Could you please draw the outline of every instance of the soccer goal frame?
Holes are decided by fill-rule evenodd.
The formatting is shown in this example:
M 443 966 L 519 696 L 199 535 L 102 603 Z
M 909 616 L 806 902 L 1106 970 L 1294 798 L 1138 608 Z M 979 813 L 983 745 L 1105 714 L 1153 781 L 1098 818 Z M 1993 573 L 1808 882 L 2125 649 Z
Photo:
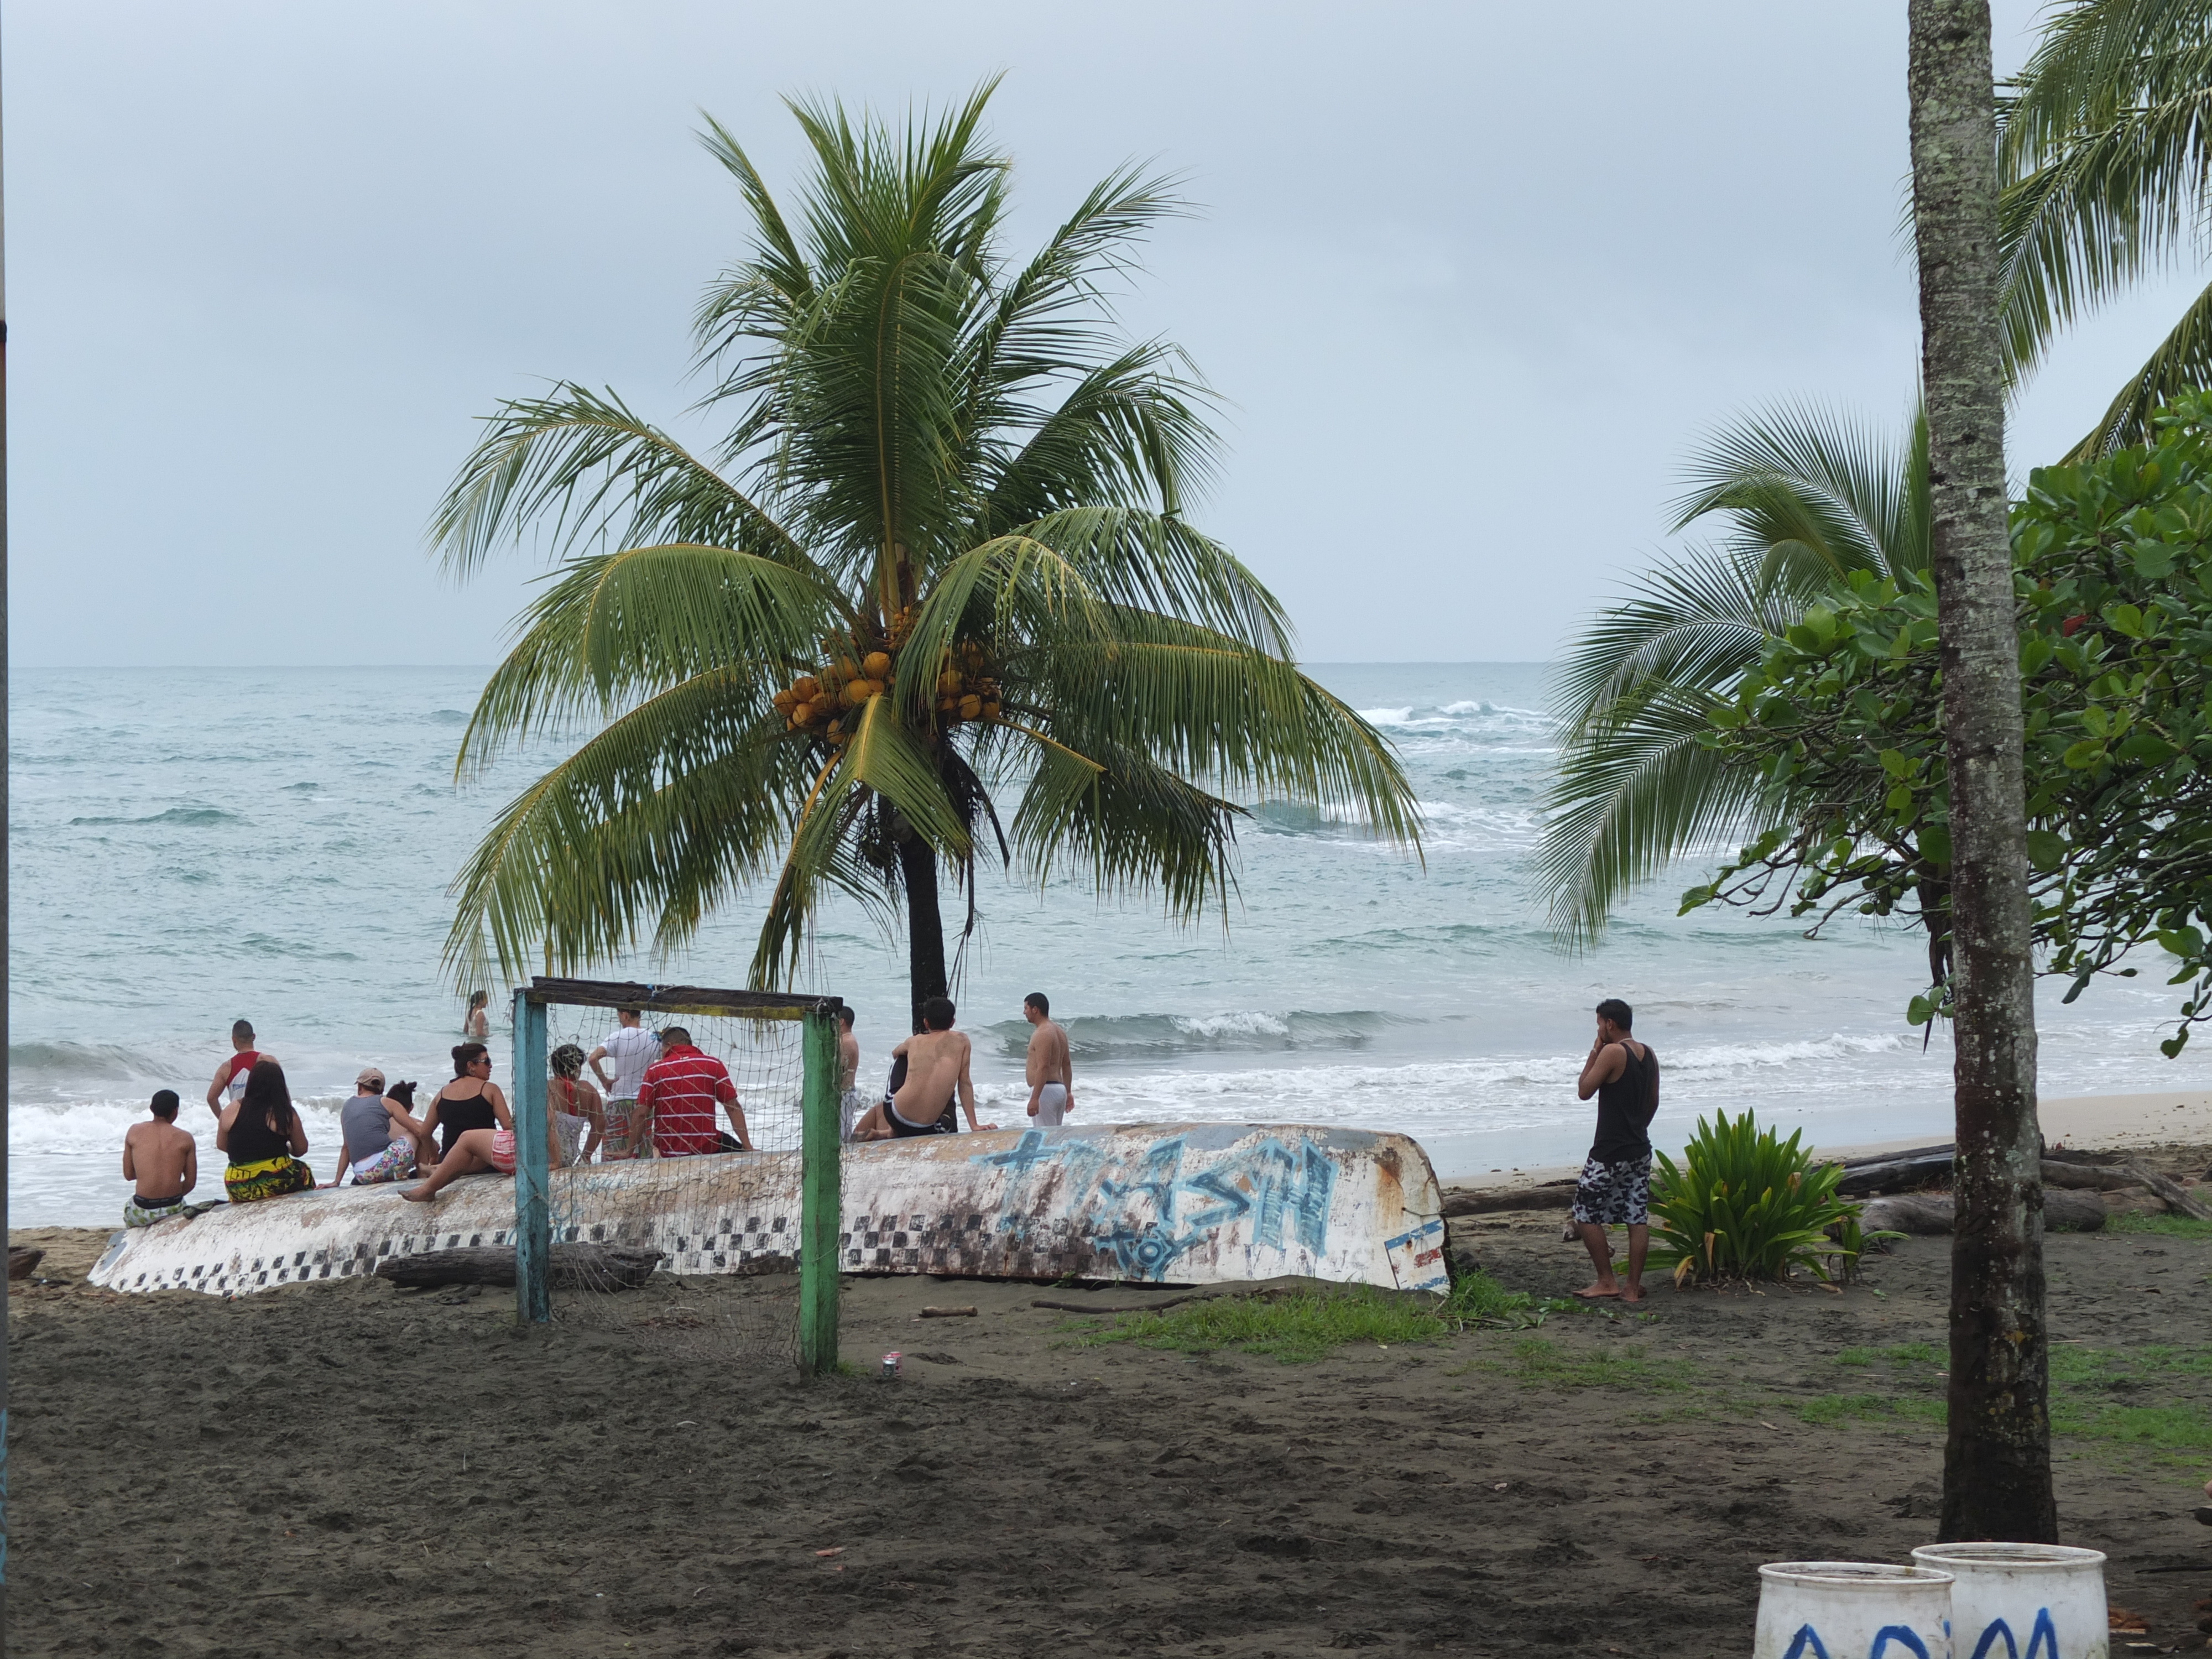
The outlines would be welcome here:
M 638 1009 L 650 1014 L 728 1016 L 794 1021 L 802 1024 L 802 1173 L 799 1266 L 799 1362 L 802 1371 L 811 1376 L 835 1371 L 838 1363 L 838 1246 L 842 1200 L 838 998 L 781 993 L 538 976 L 514 992 L 514 1115 L 516 1125 L 515 1225 L 517 1319 L 526 1325 L 550 1322 L 552 1226 L 547 1125 L 548 1008 L 554 1006 Z

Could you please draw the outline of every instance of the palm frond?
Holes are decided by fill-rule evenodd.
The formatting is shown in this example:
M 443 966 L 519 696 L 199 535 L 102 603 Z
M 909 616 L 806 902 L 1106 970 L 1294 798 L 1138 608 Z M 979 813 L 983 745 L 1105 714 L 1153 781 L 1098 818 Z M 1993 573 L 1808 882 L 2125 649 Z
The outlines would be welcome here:
M 474 572 L 498 546 L 534 521 L 544 526 L 556 556 L 611 533 L 630 543 L 685 542 L 748 549 L 794 565 L 810 563 L 799 544 L 742 490 L 633 411 L 618 397 L 563 382 L 547 398 L 503 401 L 433 517 L 429 540 L 450 571 L 465 576 Z
M 2150 416 L 2183 393 L 2212 385 L 2212 285 L 2191 303 L 2179 321 L 2107 408 L 2095 427 L 2063 459 L 2067 465 L 2081 464 L 2128 446 L 2144 443 L 2150 438 Z
M 1558 936 L 1572 948 L 1590 944 L 1622 896 L 1705 840 L 1745 830 L 1768 807 L 1748 781 L 1728 772 L 1696 740 L 1711 712 L 1758 661 L 1765 640 L 1793 625 L 1812 598 L 1853 570 L 1899 574 L 1928 567 L 1930 526 L 1925 414 L 1916 406 L 1899 438 L 1820 404 L 1785 404 L 1752 412 L 1712 435 L 1690 461 L 1691 489 L 1676 503 L 1676 530 L 1703 523 L 1719 531 L 1719 544 L 1692 546 L 1638 579 L 1627 592 L 1599 612 L 1559 662 L 1552 684 L 1562 745 L 1534 871 Z
M 504 807 L 456 880 L 457 910 L 444 959 L 464 977 L 495 964 L 511 977 L 548 958 L 562 969 L 622 955 L 653 936 L 672 944 L 693 924 L 667 908 L 673 894 L 706 892 L 700 861 L 719 871 L 721 889 L 772 874 L 806 769 L 805 746 L 787 738 L 781 718 L 757 710 L 749 675 L 727 670 L 697 676 L 624 712 Z
M 757 706 L 763 706 L 791 665 L 811 660 L 814 641 L 842 616 L 842 598 L 810 571 L 732 549 L 677 544 L 591 554 L 569 560 L 524 613 L 520 636 L 482 691 L 461 747 L 457 766 L 463 774 L 483 770 L 505 748 L 586 717 L 605 718 L 629 701 L 716 671 L 750 671 Z
M 1888 435 L 1867 423 L 1814 403 L 1778 404 L 1740 416 L 1711 435 L 1686 467 L 1692 488 L 1674 504 L 1674 531 L 1715 514 L 1728 515 L 1730 539 L 1741 547 L 1758 547 L 1785 580 L 1821 582 L 1857 568 L 1881 572 L 1926 568 L 1924 467 L 1916 472 L 1905 464 L 1915 446 L 1924 448 L 1924 418 L 1916 410 L 1905 453 Z

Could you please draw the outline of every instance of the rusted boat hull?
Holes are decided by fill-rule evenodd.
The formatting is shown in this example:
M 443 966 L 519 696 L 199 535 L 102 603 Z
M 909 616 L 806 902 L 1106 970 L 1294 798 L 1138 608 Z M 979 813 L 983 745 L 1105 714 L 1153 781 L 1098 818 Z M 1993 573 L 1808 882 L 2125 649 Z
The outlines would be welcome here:
M 1317 1127 L 1196 1124 L 1066 1127 L 922 1139 L 849 1147 L 844 1156 L 841 1267 L 851 1273 L 947 1273 L 985 1277 L 1200 1284 L 1294 1276 L 1440 1292 L 1447 1287 L 1440 1190 L 1426 1156 L 1410 1137 Z M 433 1206 L 407 1204 L 392 1187 L 335 1188 L 231 1207 L 118 1234 L 90 1276 L 92 1283 L 126 1292 L 181 1288 L 227 1296 L 373 1273 L 379 1260 L 433 1249 L 509 1243 L 514 1223 L 513 1182 L 489 1176 L 455 1182 Z M 553 1174 L 550 1195 L 556 1238 L 656 1247 L 678 1273 L 747 1273 L 789 1268 L 800 1227 L 800 1165 L 796 1157 L 768 1153 L 596 1165 Z

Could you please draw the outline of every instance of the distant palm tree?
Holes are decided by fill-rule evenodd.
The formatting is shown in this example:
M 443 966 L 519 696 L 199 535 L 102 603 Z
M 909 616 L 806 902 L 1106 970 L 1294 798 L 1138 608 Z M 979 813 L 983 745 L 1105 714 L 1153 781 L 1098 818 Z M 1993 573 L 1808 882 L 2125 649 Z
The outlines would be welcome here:
M 2015 384 L 2033 371 L 2056 331 L 2149 271 L 2188 257 L 2204 262 L 2212 166 L 2212 0 L 2076 0 L 2053 11 L 2035 52 L 1999 102 L 2003 319 L 2008 373 Z M 2096 425 L 2065 459 L 2074 461 L 2147 440 L 2148 415 L 2183 391 L 2212 384 L 2212 286 L 2206 287 L 2112 402 Z
M 1784 404 L 1743 418 L 1716 433 L 1692 459 L 1673 530 L 1717 522 L 1721 533 L 1635 579 L 1622 599 L 1600 613 L 1560 664 L 1553 690 L 1562 724 L 1561 750 L 1537 866 L 1557 932 L 1576 945 L 1593 940 L 1621 895 L 1697 844 L 1747 835 L 1777 818 L 1787 805 L 1765 797 L 1757 778 L 1730 769 L 1697 741 L 1711 709 L 1759 659 L 1766 637 L 1786 629 L 1821 588 L 1854 570 L 1925 570 L 1929 558 L 1926 422 L 1917 411 L 1897 437 L 1816 405 Z
M 755 884 L 769 890 L 750 977 L 768 984 L 792 972 L 825 891 L 851 894 L 906 933 L 914 1005 L 948 989 L 939 876 L 948 868 L 973 899 L 976 848 L 988 840 L 1038 879 L 1070 872 L 1107 895 L 1154 894 L 1179 918 L 1227 901 L 1241 801 L 1265 796 L 1347 811 L 1380 835 L 1417 847 L 1416 802 L 1388 742 L 1295 666 L 1279 604 L 1240 562 L 1184 516 L 1214 450 L 1202 389 L 1175 347 L 1115 332 L 1103 286 L 1131 269 L 1134 240 L 1176 206 L 1161 183 L 1122 170 L 1101 183 L 1033 258 L 1013 264 L 1002 248 L 1007 167 L 978 137 L 990 84 L 939 120 L 895 133 L 834 106 L 792 105 L 813 154 L 811 185 L 787 218 L 736 141 L 711 122 L 707 146 L 735 178 L 753 222 L 751 254 L 708 289 L 695 319 L 700 364 L 715 378 L 701 407 L 732 415 L 712 455 L 696 454 L 617 398 L 571 384 L 499 407 L 436 514 L 433 542 L 461 573 L 534 526 L 562 560 L 480 699 L 459 757 L 465 772 L 549 727 L 591 735 L 503 810 L 459 877 L 450 963 L 572 966 L 637 947 L 681 945 L 711 909 Z

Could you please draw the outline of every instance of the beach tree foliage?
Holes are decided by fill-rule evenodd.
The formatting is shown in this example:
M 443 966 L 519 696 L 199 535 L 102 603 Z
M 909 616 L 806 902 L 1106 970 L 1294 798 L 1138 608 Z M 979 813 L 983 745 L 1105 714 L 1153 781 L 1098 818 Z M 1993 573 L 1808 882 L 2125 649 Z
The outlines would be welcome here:
M 2066 979 L 2069 1002 L 2100 975 L 2155 974 L 2180 988 L 2175 1027 L 2160 1046 L 2172 1055 L 2212 1013 L 2212 397 L 2184 398 L 2154 419 L 2154 441 L 2075 465 L 2039 469 L 2010 515 L 2015 612 L 2020 629 L 2033 925 L 2042 971 Z M 1767 791 L 1778 820 L 1684 898 L 1684 909 L 1717 902 L 1789 911 L 1819 928 L 1838 915 L 1912 916 L 1948 940 L 1953 817 L 1933 590 L 1926 577 L 1858 574 L 1834 588 L 1768 645 L 1758 666 L 1716 712 L 1704 746 Z M 1953 1012 L 1948 974 L 1912 998 L 1907 1017 L 1922 1024 Z
M 1416 802 L 1388 742 L 1296 665 L 1288 618 L 1255 574 L 1189 516 L 1217 453 L 1206 387 L 1171 343 L 1126 337 L 1110 304 L 1145 234 L 1179 206 L 1163 181 L 1124 168 L 1103 179 L 1032 254 L 1008 249 L 1008 163 L 981 137 L 988 83 L 952 111 L 894 130 L 831 105 L 793 103 L 811 172 L 796 201 L 780 204 L 734 137 L 711 123 L 704 143 L 735 183 L 751 229 L 747 255 L 706 290 L 694 320 L 710 444 L 689 444 L 615 394 L 568 383 L 498 405 L 435 515 L 434 545 L 460 574 L 533 532 L 556 562 L 477 703 L 459 758 L 465 775 L 532 738 L 581 739 L 502 810 L 459 877 L 448 960 L 521 972 L 684 945 L 709 912 L 747 892 L 766 896 L 750 977 L 787 983 L 825 897 L 848 894 L 906 936 L 914 1003 L 948 988 L 939 877 L 965 890 L 972 923 L 979 861 L 1014 860 L 1035 880 L 1072 875 L 1105 896 L 1149 896 L 1181 919 L 1228 904 L 1238 821 L 1255 799 L 1304 802 L 1417 846 Z
M 1538 872 L 1559 933 L 1571 945 L 1590 943 L 1625 893 L 1702 845 L 1761 830 L 1761 797 L 1696 744 L 1704 714 L 1757 661 L 1764 636 L 1794 621 L 1820 586 L 1851 568 L 1897 574 L 1928 568 L 1925 422 L 1917 414 L 1905 436 L 1893 439 L 1811 407 L 1787 406 L 1731 422 L 1692 462 L 1692 490 L 1678 506 L 1673 532 L 1717 523 L 1722 533 L 1638 575 L 1568 648 L 1556 686 L 1562 750 Z M 2008 384 L 2023 384 L 2063 330 L 2151 272 L 2204 253 L 2212 138 L 2212 0 L 2066 0 L 2048 13 L 2036 52 L 1999 99 L 2001 337 Z M 2076 460 L 2148 439 L 2148 413 L 2185 390 L 2212 383 L 2212 287 L 2193 301 L 2067 459 Z

